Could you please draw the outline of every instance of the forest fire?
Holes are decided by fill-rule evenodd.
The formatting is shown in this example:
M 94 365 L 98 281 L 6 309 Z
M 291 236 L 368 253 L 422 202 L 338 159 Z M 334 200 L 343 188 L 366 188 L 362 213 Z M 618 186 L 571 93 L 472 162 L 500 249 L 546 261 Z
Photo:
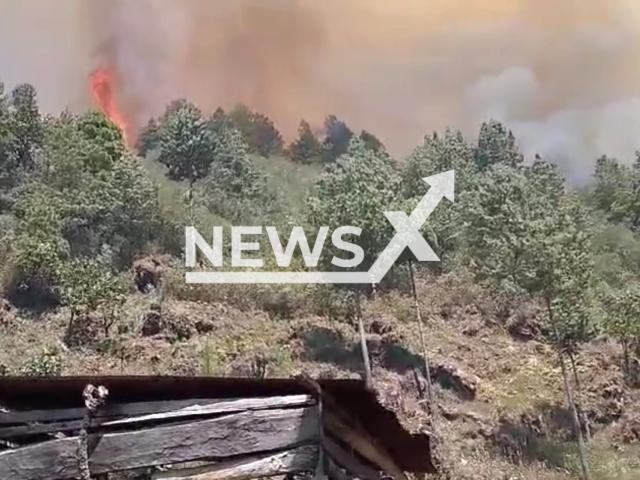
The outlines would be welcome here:
M 90 85 L 95 101 L 103 113 L 121 130 L 125 144 L 128 145 L 130 139 L 128 123 L 123 113 L 119 110 L 115 100 L 113 81 L 113 73 L 107 69 L 101 68 L 96 68 L 90 75 Z

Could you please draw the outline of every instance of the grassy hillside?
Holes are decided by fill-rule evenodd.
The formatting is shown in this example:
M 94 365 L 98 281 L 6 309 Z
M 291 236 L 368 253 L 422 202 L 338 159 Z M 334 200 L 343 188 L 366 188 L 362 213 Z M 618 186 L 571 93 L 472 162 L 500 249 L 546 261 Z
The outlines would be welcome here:
M 432 431 L 444 480 L 581 479 L 577 439 L 585 437 L 585 456 L 595 480 L 640 478 L 640 159 L 633 168 L 605 156 L 597 161 L 593 184 L 576 196 L 554 165 L 540 159 L 526 164 L 512 133 L 497 121 L 486 122 L 472 141 L 453 129 L 427 136 L 407 159 L 391 159 L 380 141 L 366 131 L 358 135 L 336 117 L 329 116 L 320 135 L 302 121 L 297 141 L 287 147 L 270 119 L 245 107 L 207 117 L 189 101 L 173 102 L 162 117 L 151 122 L 134 149 L 124 143 L 119 129 L 99 112 L 43 118 L 38 113 L 34 88 L 24 85 L 9 96 L 0 94 L 0 212 L 4 227 L 0 248 L 0 375 L 135 374 L 227 375 L 261 377 L 288 376 L 302 369 L 315 376 L 363 377 L 366 344 L 372 367 L 372 378 L 381 401 L 396 411 L 407 428 Z M 281 236 L 293 224 L 304 224 L 310 231 L 352 225 L 360 226 L 361 271 L 376 261 L 396 233 L 383 212 L 411 212 L 425 194 L 424 177 L 455 170 L 455 203 L 444 198 L 420 231 L 442 261 L 416 263 L 405 251 L 379 284 L 344 288 L 323 285 L 185 284 L 183 227 L 193 221 L 203 235 L 214 225 L 277 225 Z M 298 248 L 288 270 L 337 268 L 333 256 L 344 257 L 328 240 L 316 266 L 307 264 Z M 266 269 L 277 268 L 267 240 L 262 242 Z
M 0 320 L 0 365 L 10 373 L 39 372 L 49 374 L 149 374 L 287 376 L 303 369 L 315 375 L 336 377 L 361 376 L 363 367 L 356 330 L 323 287 L 185 286 L 179 261 L 164 256 L 165 284 L 160 302 L 162 322 L 152 329 L 157 295 L 137 293 L 132 287 L 115 332 L 108 337 L 101 331 L 99 318 L 87 319 L 82 326 L 82 348 L 70 348 L 60 340 L 69 319 L 69 310 L 63 307 L 36 318 L 7 304 Z M 418 284 L 418 295 L 426 330 L 426 349 L 435 379 L 435 396 L 440 413 L 434 427 L 443 440 L 440 452 L 454 479 L 521 479 L 568 480 L 580 477 L 558 366 L 553 349 L 534 334 L 525 339 L 528 326 L 535 333 L 537 309 L 525 304 L 507 320 L 500 319 L 497 304 L 468 278 L 446 276 L 436 279 L 421 274 Z M 588 345 L 577 358 L 578 372 L 587 385 L 585 407 L 602 416 L 602 423 L 594 425 L 589 455 L 595 480 L 628 480 L 640 478 L 640 447 L 621 442 L 632 412 L 640 412 L 638 393 L 625 387 L 616 359 L 622 354 L 617 344 L 606 342 Z M 424 422 L 414 370 L 421 367 L 421 348 L 413 304 L 407 290 L 383 292 L 363 305 L 376 386 L 382 397 L 414 428 Z M 302 203 L 318 168 L 297 166 L 280 157 L 257 160 L 294 205 Z M 158 187 L 162 209 L 178 223 L 188 216 L 183 200 L 187 185 L 166 179 L 163 169 L 152 159 L 146 159 L 145 168 Z M 616 411 L 615 399 L 607 395 L 620 389 L 626 400 L 623 413 Z M 205 221 L 226 224 L 225 220 L 211 213 Z

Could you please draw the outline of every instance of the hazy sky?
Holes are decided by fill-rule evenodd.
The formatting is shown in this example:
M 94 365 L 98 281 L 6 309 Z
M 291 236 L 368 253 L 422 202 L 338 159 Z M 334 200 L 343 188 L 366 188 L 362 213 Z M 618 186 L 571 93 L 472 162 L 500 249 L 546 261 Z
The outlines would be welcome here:
M 294 135 L 301 117 L 318 125 L 327 113 L 336 113 L 356 129 L 365 128 L 377 134 L 397 155 L 409 152 L 428 131 L 451 125 L 473 133 L 479 122 L 492 117 L 504 121 L 514 130 L 527 156 L 537 152 L 565 166 L 575 180 L 589 175 L 595 157 L 605 152 L 631 162 L 640 143 L 640 1 L 632 0 L 261 0 L 0 0 L 0 78 L 10 87 L 21 81 L 36 85 L 43 109 L 52 112 L 90 107 L 86 76 L 97 66 L 109 66 L 117 70 L 119 102 L 135 124 L 144 124 L 149 116 L 158 114 L 171 99 L 186 96 L 207 111 L 243 101 L 271 116 L 287 136 Z

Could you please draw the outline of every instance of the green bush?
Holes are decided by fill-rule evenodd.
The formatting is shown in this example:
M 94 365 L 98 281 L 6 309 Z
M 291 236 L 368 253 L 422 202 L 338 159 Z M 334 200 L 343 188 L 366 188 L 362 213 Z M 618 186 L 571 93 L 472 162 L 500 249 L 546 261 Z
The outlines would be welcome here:
M 22 366 L 20 370 L 20 375 L 29 376 L 60 376 L 63 367 L 62 360 L 57 350 L 45 348 L 43 350 L 27 359 Z

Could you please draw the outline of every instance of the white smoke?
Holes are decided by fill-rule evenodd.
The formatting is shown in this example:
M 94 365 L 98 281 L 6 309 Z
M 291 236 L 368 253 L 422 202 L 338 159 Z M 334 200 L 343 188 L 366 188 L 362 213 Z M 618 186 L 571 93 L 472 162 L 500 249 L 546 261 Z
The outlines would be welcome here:
M 503 121 L 513 130 L 528 158 L 537 153 L 562 165 L 574 182 L 588 180 L 595 159 L 603 153 L 631 162 L 640 139 L 640 3 L 636 0 L 394 0 L 326 0 L 318 3 L 295 0 L 60 0 L 0 0 L 0 77 L 10 87 L 22 81 L 35 84 L 45 111 L 91 106 L 86 83 L 89 72 L 98 65 L 113 64 L 120 78 L 118 96 L 128 115 L 139 128 L 152 115 L 158 115 L 170 100 L 185 96 L 209 112 L 242 101 L 270 116 L 289 139 L 295 134 L 299 120 L 305 118 L 315 127 L 331 112 L 355 128 L 375 132 L 398 156 L 408 153 L 426 133 L 453 125 L 473 136 L 479 123 L 492 117 Z

